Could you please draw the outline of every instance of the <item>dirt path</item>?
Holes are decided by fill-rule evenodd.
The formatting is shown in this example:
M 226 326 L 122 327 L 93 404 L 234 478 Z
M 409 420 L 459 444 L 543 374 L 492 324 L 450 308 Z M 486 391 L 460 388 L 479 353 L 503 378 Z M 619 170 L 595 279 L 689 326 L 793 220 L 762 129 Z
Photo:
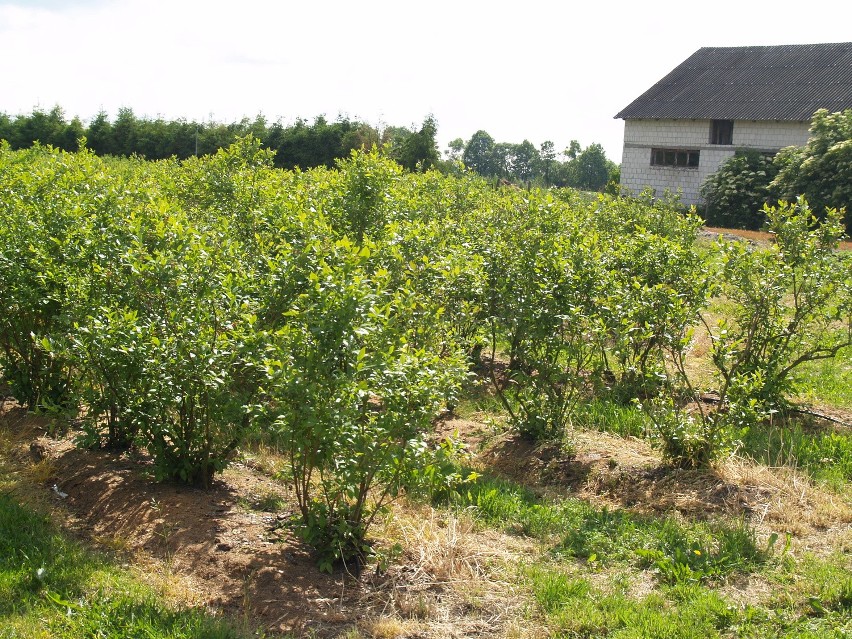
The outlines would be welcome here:
M 704 227 L 702 231 L 703 235 L 714 238 L 720 235 L 727 239 L 745 239 L 753 242 L 767 244 L 772 241 L 772 234 L 761 231 L 754 231 L 739 229 L 734 229 L 715 227 Z M 852 251 L 852 241 L 840 242 L 839 248 L 844 251 Z

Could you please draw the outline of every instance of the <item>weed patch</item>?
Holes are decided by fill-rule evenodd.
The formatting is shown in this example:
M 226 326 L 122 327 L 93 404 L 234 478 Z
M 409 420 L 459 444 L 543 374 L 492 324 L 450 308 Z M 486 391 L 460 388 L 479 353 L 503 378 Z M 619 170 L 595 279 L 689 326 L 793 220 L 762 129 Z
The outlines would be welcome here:
M 738 618 L 735 610 L 719 595 L 702 587 L 680 588 L 635 599 L 620 593 L 608 593 L 592 587 L 586 580 L 573 577 L 544 566 L 537 566 L 529 571 L 529 581 L 537 602 L 545 614 L 555 636 L 564 637 L 591 637 L 604 636 L 624 638 L 653 637 L 703 638 L 719 636 L 720 631 L 731 629 Z

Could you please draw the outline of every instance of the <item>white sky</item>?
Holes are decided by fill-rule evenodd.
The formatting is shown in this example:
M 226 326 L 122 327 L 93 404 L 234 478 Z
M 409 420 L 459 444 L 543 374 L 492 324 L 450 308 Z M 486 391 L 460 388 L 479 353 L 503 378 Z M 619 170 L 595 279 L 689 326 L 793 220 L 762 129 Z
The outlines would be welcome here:
M 482 128 L 500 142 L 553 141 L 560 152 L 572 139 L 603 144 L 608 157 L 620 163 L 623 123 L 612 116 L 700 47 L 852 41 L 852 1 L 727 0 L 635 0 L 487 2 L 463 0 L 417 2 L 377 0 L 317 0 L 297 2 L 278 0 L 0 0 L 0 111 L 14 115 L 59 104 L 68 116 L 88 120 L 103 108 L 113 119 L 120 107 L 131 107 L 137 116 L 232 121 L 262 113 L 270 122 L 280 119 L 286 124 L 324 114 L 333 121 L 340 113 L 376 125 L 418 126 L 430 112 L 438 121 L 440 149 L 457 136 L 466 140 Z

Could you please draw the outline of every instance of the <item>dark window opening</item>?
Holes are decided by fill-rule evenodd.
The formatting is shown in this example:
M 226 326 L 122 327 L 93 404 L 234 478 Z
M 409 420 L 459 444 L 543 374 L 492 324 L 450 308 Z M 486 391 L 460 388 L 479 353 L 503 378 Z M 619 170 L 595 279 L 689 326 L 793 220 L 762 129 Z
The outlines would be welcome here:
M 699 165 L 699 158 L 700 152 L 696 150 L 672 149 L 651 149 L 651 166 L 658 166 L 697 168 Z
M 710 144 L 719 145 L 733 145 L 733 132 L 734 122 L 731 120 L 711 120 Z

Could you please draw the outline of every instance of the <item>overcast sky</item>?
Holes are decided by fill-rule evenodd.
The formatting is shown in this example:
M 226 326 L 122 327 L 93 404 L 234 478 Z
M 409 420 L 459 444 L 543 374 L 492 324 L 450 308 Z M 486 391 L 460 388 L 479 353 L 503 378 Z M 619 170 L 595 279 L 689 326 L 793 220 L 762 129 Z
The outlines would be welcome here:
M 852 41 L 852 1 L 640 1 L 524 2 L 336 0 L 287 1 L 255 0 L 0 0 L 0 111 L 13 115 L 60 105 L 67 115 L 87 120 L 103 109 L 114 119 L 119 107 L 130 107 L 139 116 L 230 122 L 262 113 L 269 121 L 344 115 L 378 125 L 418 126 L 430 112 L 436 118 L 441 150 L 455 137 L 466 139 L 482 128 L 500 142 L 553 141 L 560 152 L 575 138 L 584 146 L 599 141 L 611 159 L 620 162 L 624 123 L 612 116 L 700 47 Z

